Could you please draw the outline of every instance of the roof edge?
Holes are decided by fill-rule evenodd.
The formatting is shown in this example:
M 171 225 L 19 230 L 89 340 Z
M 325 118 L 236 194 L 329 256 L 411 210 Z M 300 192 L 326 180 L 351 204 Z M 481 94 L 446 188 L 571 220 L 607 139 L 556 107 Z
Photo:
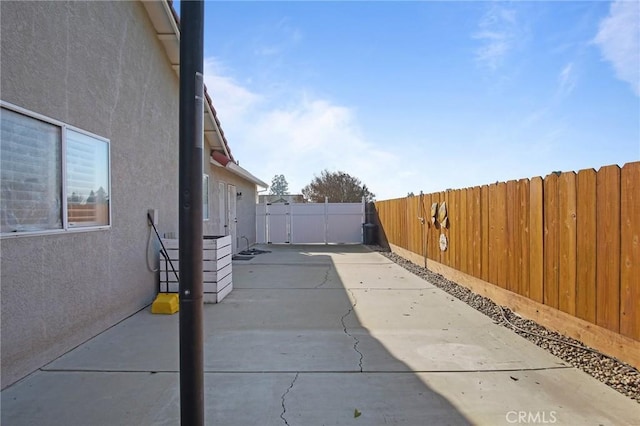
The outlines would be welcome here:
M 227 139 L 223 131 L 211 98 L 205 84 L 203 86 L 206 101 L 208 108 L 205 109 L 222 140 L 222 143 L 225 154 L 231 161 L 236 161 L 233 156 Z M 175 29 L 177 38 L 180 39 L 180 19 L 178 14 L 173 5 L 173 0 L 161 0 L 168 6 L 167 11 L 171 19 L 175 24 Z
M 231 161 L 220 151 L 212 150 L 210 153 L 209 159 L 210 163 L 223 168 L 236 175 L 246 180 L 251 182 L 260 187 L 267 189 L 270 186 L 255 176 L 245 169 L 241 167 L 236 163 Z

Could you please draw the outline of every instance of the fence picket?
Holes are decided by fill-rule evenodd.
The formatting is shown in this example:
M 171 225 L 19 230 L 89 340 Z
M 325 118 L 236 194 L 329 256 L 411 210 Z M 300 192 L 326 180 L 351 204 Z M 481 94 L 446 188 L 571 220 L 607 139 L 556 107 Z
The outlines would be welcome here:
M 575 316 L 576 312 L 576 174 L 571 172 L 561 174 L 558 180 L 559 216 L 559 283 L 559 308 L 563 311 Z
M 497 224 L 497 230 L 496 234 L 497 240 L 498 274 L 497 278 L 499 286 L 506 289 L 507 287 L 509 265 L 508 267 L 508 251 L 507 228 L 507 210 L 506 206 L 507 202 L 507 184 L 501 181 L 497 186 L 497 204 L 496 208 Z
M 460 270 L 460 248 L 459 244 L 460 226 L 459 217 L 460 219 L 460 190 L 450 191 L 451 201 L 450 209 L 452 218 L 450 227 L 451 239 L 450 245 L 451 249 L 450 256 L 453 268 Z
M 640 222 L 637 218 L 640 218 L 640 162 L 627 163 L 621 170 L 621 245 L 620 266 L 621 270 L 620 289 L 621 302 L 620 307 L 620 333 L 633 339 L 640 340 Z
M 518 228 L 520 229 L 519 238 L 519 258 L 517 264 L 519 275 L 519 284 L 518 293 L 529 298 L 530 260 L 530 252 L 529 248 L 530 242 L 530 226 L 529 222 L 530 212 L 530 183 L 528 179 L 521 179 L 518 183 L 518 201 L 519 205 L 518 216 Z
M 543 207 L 544 203 L 544 183 L 542 177 L 533 177 L 530 182 L 529 200 L 530 204 L 530 213 L 529 217 L 530 229 L 529 239 L 530 259 L 529 288 L 529 297 L 533 300 L 543 304 L 544 298 L 544 211 Z
M 444 234 L 447 239 L 449 238 L 449 231 L 446 227 L 442 227 L 438 224 L 436 227 L 437 231 L 433 233 L 435 238 L 434 245 L 438 251 L 438 255 L 440 258 L 440 263 L 449 266 L 449 250 L 440 251 L 440 235 Z M 439 205 L 445 203 L 448 201 L 448 197 L 447 192 L 441 191 L 438 195 Z
M 474 187 L 472 190 L 472 211 L 471 216 L 473 233 L 472 240 L 472 275 L 477 278 L 481 278 L 482 262 L 482 225 L 481 202 L 481 187 Z
M 434 193 L 430 195 L 428 204 L 425 206 L 426 210 L 426 219 L 428 227 L 428 231 L 429 239 L 428 248 L 430 255 L 429 257 L 435 261 L 442 263 L 440 251 L 437 247 L 436 242 L 440 232 L 437 223 L 433 223 L 431 219 L 431 207 L 434 202 L 440 204 L 439 201 L 440 193 Z
M 467 260 L 469 252 L 468 237 L 469 234 L 468 229 L 468 223 L 467 219 L 468 217 L 467 190 L 463 189 L 459 191 L 459 210 L 460 214 L 458 218 L 459 228 L 459 236 L 458 240 L 459 254 L 459 270 L 468 274 L 468 265 Z
M 576 280 L 576 316 L 592 323 L 596 323 L 596 209 L 597 205 L 596 198 L 596 172 L 592 169 L 580 170 L 576 178 L 577 194 L 576 213 L 577 217 L 576 242 L 576 261 L 577 265 Z
M 596 318 L 597 324 L 615 332 L 619 332 L 620 294 L 620 168 L 616 165 L 601 168 L 597 174 L 596 182 L 597 204 L 597 256 L 596 283 Z
M 485 281 L 489 281 L 489 243 L 490 239 L 489 234 L 489 186 L 486 185 L 482 186 L 480 191 L 481 213 L 481 235 L 480 233 L 482 251 L 481 260 L 481 278 Z
M 559 213 L 558 210 L 557 175 L 553 173 L 544 178 L 543 197 L 544 195 L 544 293 L 543 302 L 547 305 L 558 309 L 558 266 L 559 262 L 558 257 L 558 217 Z
M 519 293 L 519 271 L 517 265 L 517 261 L 519 258 L 519 230 L 516 226 L 516 221 L 519 215 L 518 210 L 517 184 L 515 180 L 511 180 L 506 183 L 507 198 L 506 196 L 506 232 L 505 234 L 507 246 L 507 264 L 508 270 L 507 277 L 507 289 L 516 293 Z
M 488 190 L 489 218 L 488 246 L 489 268 L 489 282 L 498 286 L 498 280 L 499 250 L 497 242 L 498 229 L 497 206 L 497 184 L 490 184 Z

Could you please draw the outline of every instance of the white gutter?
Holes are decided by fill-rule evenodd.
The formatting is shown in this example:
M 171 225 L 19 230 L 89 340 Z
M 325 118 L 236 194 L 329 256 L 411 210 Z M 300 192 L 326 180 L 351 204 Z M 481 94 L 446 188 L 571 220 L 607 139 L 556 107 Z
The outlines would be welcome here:
M 258 186 L 266 189 L 269 185 L 259 179 L 246 170 L 235 163 L 231 162 L 226 165 L 227 170 L 228 169 L 233 173 L 246 179 L 252 182 Z
M 244 179 L 253 183 L 257 186 L 266 189 L 270 186 L 268 184 L 256 177 L 248 171 L 232 161 L 229 161 L 225 166 L 211 157 L 210 158 L 210 163 L 216 166 L 223 168 L 227 170 L 231 173 L 236 175 Z

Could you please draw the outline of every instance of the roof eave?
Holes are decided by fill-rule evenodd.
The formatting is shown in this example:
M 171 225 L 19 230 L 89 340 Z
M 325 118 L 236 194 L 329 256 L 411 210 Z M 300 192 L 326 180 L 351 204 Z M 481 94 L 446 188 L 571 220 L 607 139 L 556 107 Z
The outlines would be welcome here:
M 270 186 L 263 181 L 256 177 L 248 171 L 240 166 L 236 163 L 231 161 L 225 161 L 221 158 L 217 158 L 212 153 L 209 157 L 209 162 L 213 165 L 224 169 L 235 175 L 240 177 L 254 184 L 259 187 L 266 189 Z
M 170 0 L 141 0 L 153 25 L 157 36 L 164 48 L 173 69 L 179 75 L 180 30 L 179 27 L 179 18 Z M 211 148 L 217 149 L 221 149 L 230 160 L 235 161 L 228 143 L 216 114 L 215 108 L 205 86 L 205 109 L 204 136 Z

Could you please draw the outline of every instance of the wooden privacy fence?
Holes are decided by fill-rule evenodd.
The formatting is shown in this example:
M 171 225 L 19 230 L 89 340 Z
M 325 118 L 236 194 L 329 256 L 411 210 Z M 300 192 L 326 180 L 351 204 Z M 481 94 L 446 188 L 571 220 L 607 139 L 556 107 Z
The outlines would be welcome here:
M 68 219 L 70 223 L 74 225 L 91 226 L 107 225 L 109 222 L 109 207 L 108 203 L 93 203 L 89 202 L 84 204 L 69 202 L 68 205 Z
M 632 162 L 621 168 L 616 165 L 603 167 L 597 172 L 592 169 L 548 175 L 544 180 L 540 177 L 376 202 L 375 206 L 382 235 L 389 243 L 588 322 L 640 342 L 640 162 Z M 449 222 L 446 229 L 430 222 L 431 204 L 446 202 Z M 441 251 L 439 245 L 440 233 L 448 238 L 448 249 Z

